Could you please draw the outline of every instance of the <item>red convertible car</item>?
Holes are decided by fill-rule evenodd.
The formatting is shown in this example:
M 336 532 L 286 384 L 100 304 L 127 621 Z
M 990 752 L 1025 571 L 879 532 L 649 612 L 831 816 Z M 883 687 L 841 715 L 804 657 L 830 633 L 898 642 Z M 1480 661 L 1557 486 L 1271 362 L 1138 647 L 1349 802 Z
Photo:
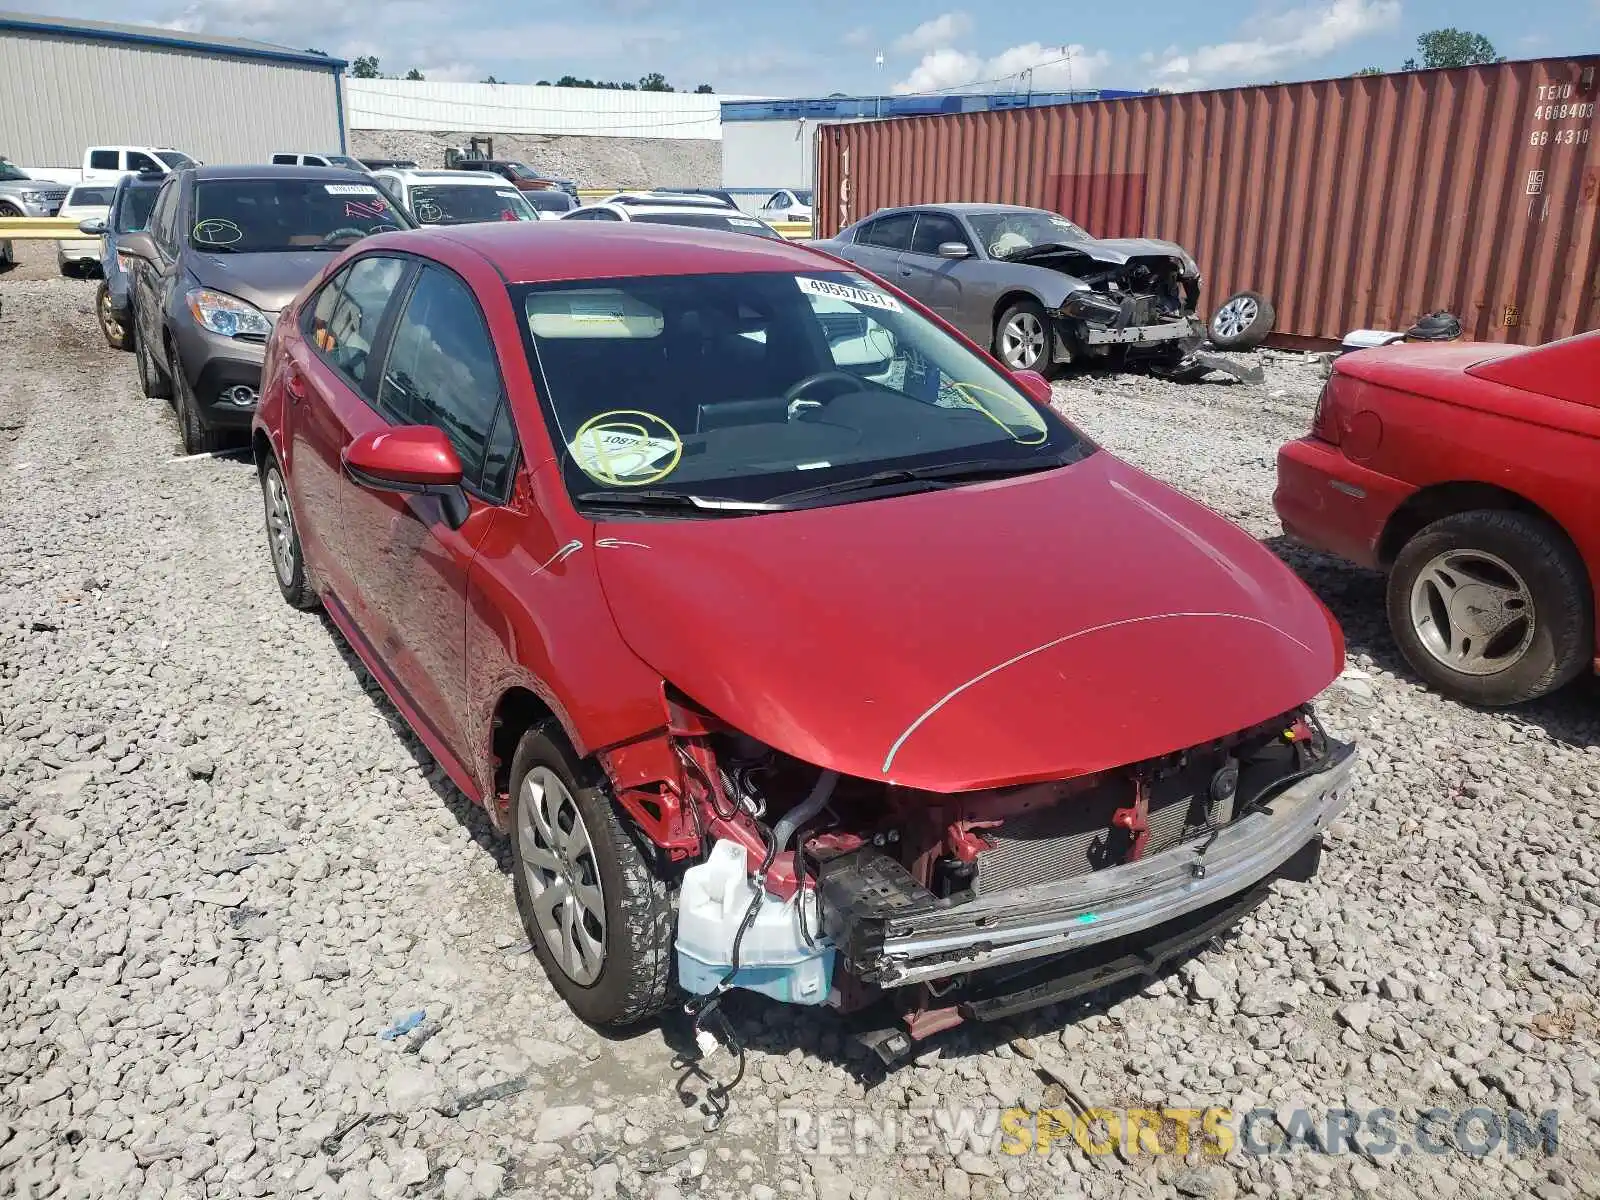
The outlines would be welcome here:
M 1310 435 L 1280 449 L 1275 504 L 1286 532 L 1299 540 L 1388 574 L 1387 613 L 1394 637 L 1411 666 L 1440 692 L 1486 706 L 1510 705 L 1552 692 L 1595 664 L 1597 587 L 1600 583 L 1600 331 L 1533 348 L 1472 343 L 1402 344 L 1340 356 L 1319 402 Z
M 688 991 L 703 1018 L 729 986 L 849 1010 L 892 997 L 903 1019 L 884 1024 L 883 1054 L 963 1019 L 997 1017 L 1161 967 L 1258 901 L 1272 878 L 1314 870 L 1323 828 L 1347 799 L 1352 749 L 1327 737 L 1307 703 L 1341 670 L 1344 645 L 1331 615 L 1292 574 L 1245 533 L 1111 456 L 1052 411 L 1042 378 L 1011 374 L 905 296 L 814 249 L 709 231 L 567 224 L 464 226 L 366 238 L 285 309 L 271 337 L 254 437 L 273 567 L 290 604 L 324 608 L 449 775 L 511 839 L 516 899 L 531 942 L 557 990 L 586 1021 L 634 1022 Z

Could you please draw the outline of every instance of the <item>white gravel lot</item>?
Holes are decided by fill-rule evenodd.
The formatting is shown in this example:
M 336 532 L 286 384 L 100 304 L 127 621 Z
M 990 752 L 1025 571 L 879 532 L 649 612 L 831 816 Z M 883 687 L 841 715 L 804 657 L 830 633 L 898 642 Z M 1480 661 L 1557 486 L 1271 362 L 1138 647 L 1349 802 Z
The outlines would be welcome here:
M 699 1086 L 674 1068 L 679 1022 L 608 1040 L 570 1017 L 523 946 L 502 851 L 484 820 L 443 777 L 324 619 L 291 612 L 272 583 L 253 471 L 243 460 L 182 461 L 168 408 L 138 396 L 131 356 L 106 351 L 89 312 L 94 284 L 19 273 L 0 282 L 0 1193 L 22 1196 L 689 1197 L 1307 1196 L 1600 1196 L 1600 852 L 1600 692 L 1591 681 L 1513 715 L 1475 712 L 1425 692 L 1408 676 L 1382 626 L 1379 579 L 1278 542 L 1270 507 L 1275 446 L 1305 429 L 1320 380 L 1300 358 L 1271 358 L 1261 387 L 1085 378 L 1058 385 L 1062 408 L 1108 447 L 1214 507 L 1282 551 L 1345 623 L 1350 668 L 1321 704 L 1330 731 L 1361 742 L 1359 787 L 1312 884 L 1286 886 L 1229 938 L 1146 990 L 1042 1011 L 1009 1025 L 956 1030 L 887 1075 L 851 1044 L 843 1021 L 746 998 L 730 1005 L 750 1052 L 727 1119 L 708 1132 Z M 1048 1156 L 960 1151 L 829 1157 L 779 1148 L 777 1105 L 897 1115 L 922 1106 L 1059 1106 L 1066 1091 L 1097 1105 L 1265 1108 L 1292 1126 L 1294 1110 L 1397 1108 L 1402 1142 L 1420 1109 L 1560 1112 L 1555 1155 L 1379 1154 L 1091 1155 L 1059 1142 Z M 388 1042 L 379 1033 L 419 1009 L 422 1027 Z

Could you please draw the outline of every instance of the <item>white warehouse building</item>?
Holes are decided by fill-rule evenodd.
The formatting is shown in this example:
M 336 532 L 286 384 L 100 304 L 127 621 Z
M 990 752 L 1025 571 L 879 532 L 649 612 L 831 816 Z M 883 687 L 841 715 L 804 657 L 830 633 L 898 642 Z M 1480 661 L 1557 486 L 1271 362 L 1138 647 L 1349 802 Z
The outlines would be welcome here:
M 264 163 L 272 151 L 343 152 L 345 145 L 343 59 L 258 42 L 188 33 L 159 28 L 0 12 L 0 155 L 20 165 L 59 169 L 79 167 L 87 146 L 120 144 L 177 148 L 207 163 Z

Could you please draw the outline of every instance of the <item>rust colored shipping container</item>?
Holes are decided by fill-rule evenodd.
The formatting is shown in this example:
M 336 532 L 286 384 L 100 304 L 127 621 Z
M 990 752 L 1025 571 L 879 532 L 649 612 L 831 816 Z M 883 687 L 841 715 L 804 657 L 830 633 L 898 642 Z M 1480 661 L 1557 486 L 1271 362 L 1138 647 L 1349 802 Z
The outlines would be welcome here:
M 1207 312 L 1236 289 L 1258 289 L 1274 301 L 1279 340 L 1336 339 L 1354 327 L 1405 329 L 1422 313 L 1444 307 L 1461 317 L 1466 337 L 1533 344 L 1600 326 L 1600 126 L 1596 114 L 1598 58 L 1591 56 L 1106 101 L 1052 107 L 823 126 L 818 132 L 815 216 L 820 237 L 889 205 L 951 201 L 1011 202 L 1057 209 L 1099 236 L 1156 236 L 1184 244 L 1202 266 Z

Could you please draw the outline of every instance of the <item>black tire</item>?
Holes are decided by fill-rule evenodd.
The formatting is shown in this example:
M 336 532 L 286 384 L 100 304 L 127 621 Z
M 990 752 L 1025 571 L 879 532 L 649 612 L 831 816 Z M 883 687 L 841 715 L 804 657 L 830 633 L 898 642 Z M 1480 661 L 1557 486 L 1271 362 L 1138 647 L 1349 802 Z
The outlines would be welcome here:
M 269 454 L 261 465 L 259 476 L 262 491 L 269 556 L 281 594 L 288 604 L 301 611 L 310 611 L 320 607 L 320 598 L 309 582 L 287 488 L 279 462 Z M 286 545 L 280 562 L 278 542 L 280 532 L 275 514 L 274 487 L 281 503 L 281 519 L 286 522 Z
M 0 274 L 8 271 L 15 266 L 15 261 L 13 245 L 9 240 L 0 239 Z
M 1275 311 L 1269 299 L 1258 292 L 1246 290 L 1234 293 L 1214 312 L 1208 327 L 1209 341 L 1218 349 L 1237 350 L 1253 349 L 1262 344 L 1269 335 L 1275 322 Z
M 97 289 L 95 302 L 97 319 L 104 337 L 109 347 L 119 351 L 126 351 L 132 348 L 132 334 L 129 326 L 116 319 L 111 310 L 109 296 L 108 283 L 102 280 Z
M 1453 699 L 1488 707 L 1510 706 L 1543 696 L 1568 683 L 1593 662 L 1593 601 L 1582 559 L 1562 530 L 1540 516 L 1505 510 L 1475 510 L 1448 516 L 1425 527 L 1401 548 L 1388 578 L 1386 607 L 1392 634 L 1409 664 L 1432 687 Z M 1454 669 L 1427 647 L 1412 617 L 1413 588 L 1429 565 L 1447 552 L 1473 552 L 1495 556 L 1519 576 L 1532 600 L 1532 630 L 1523 649 L 1502 650 L 1508 665 L 1490 674 L 1475 674 Z M 1514 626 L 1502 637 L 1515 638 Z
M 189 455 L 211 452 L 221 449 L 227 444 L 226 432 L 206 425 L 201 418 L 198 401 L 189 383 L 174 349 L 168 361 L 168 375 L 172 385 L 175 405 L 184 452 Z
M 620 1029 L 660 1013 L 671 997 L 674 960 L 674 907 L 669 885 L 653 867 L 639 836 L 611 798 L 609 787 L 596 765 L 576 758 L 558 723 L 551 719 L 522 734 L 510 770 L 513 883 L 518 911 L 531 944 L 555 989 L 582 1020 L 599 1027 Z M 559 963 L 537 922 L 524 847 L 525 807 L 531 802 L 524 784 L 535 767 L 547 769 L 563 783 L 583 821 L 602 893 L 605 922 L 604 953 L 597 978 L 587 985 L 575 981 Z
M 1049 377 L 1053 370 L 1052 351 L 1053 331 L 1043 306 L 1030 299 L 1019 299 L 1004 310 L 995 323 L 991 348 L 994 355 L 1011 370 L 1032 370 Z M 1043 334 L 1043 344 L 1031 360 L 1025 355 L 1013 353 L 1007 346 L 1008 334 L 1014 322 L 1030 319 Z
M 0 201 L 0 217 L 13 218 L 21 217 L 23 215 L 20 209 L 10 202 Z
M 135 321 L 132 331 L 137 370 L 141 391 L 147 398 L 168 400 L 172 399 L 171 381 L 162 372 L 139 330 Z
M 82 276 L 79 268 L 76 263 L 68 262 L 62 259 L 58 264 L 59 271 L 61 276 L 67 278 L 77 278 Z

